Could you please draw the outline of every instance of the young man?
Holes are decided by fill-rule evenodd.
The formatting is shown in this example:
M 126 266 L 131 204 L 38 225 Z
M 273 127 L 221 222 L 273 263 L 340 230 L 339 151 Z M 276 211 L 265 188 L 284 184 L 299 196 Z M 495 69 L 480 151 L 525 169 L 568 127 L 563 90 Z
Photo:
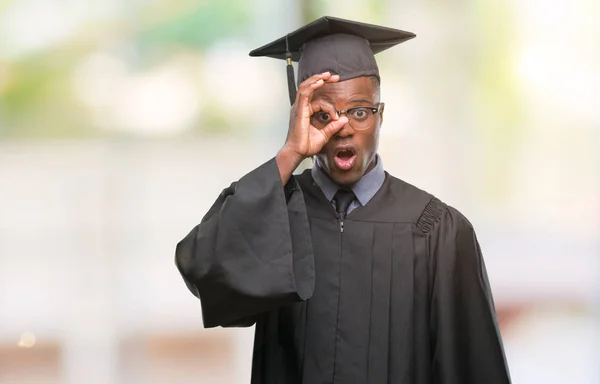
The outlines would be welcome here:
M 287 59 L 298 60 L 299 86 L 297 93 L 291 76 L 290 97 L 293 103 L 287 140 L 275 157 L 224 190 L 198 226 L 176 246 L 176 263 L 190 290 L 201 300 L 205 327 L 256 326 L 252 383 L 392 383 L 505 384 L 510 380 L 485 267 L 474 230 L 463 215 L 431 195 L 386 173 L 376 150 L 384 112 L 379 90 L 380 80 L 374 54 L 416 36 L 409 32 L 325 17 L 250 53 L 254 55 Z M 316 157 L 315 166 L 299 176 L 292 173 L 306 157 Z

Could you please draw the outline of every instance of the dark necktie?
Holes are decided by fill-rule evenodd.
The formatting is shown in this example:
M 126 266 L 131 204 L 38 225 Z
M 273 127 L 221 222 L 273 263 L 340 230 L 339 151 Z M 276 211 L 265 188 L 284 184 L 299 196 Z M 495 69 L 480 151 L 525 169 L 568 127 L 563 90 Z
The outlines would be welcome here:
M 336 208 L 340 221 L 344 221 L 348 209 L 353 200 L 356 198 L 355 194 L 350 189 L 346 188 L 340 188 L 334 196 L 334 200 Z

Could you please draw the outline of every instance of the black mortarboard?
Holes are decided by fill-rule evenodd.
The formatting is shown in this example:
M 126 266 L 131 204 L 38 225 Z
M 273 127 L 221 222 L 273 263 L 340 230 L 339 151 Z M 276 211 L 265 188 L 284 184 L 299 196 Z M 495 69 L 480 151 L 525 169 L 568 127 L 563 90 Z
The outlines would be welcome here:
M 290 101 L 293 105 L 296 97 L 296 89 L 292 61 L 298 61 L 298 85 L 312 75 L 329 71 L 340 76 L 340 81 L 346 80 L 361 76 L 375 76 L 379 79 L 379 72 L 374 55 L 389 48 L 415 37 L 416 35 L 410 32 L 369 24 L 326 16 L 306 25 L 289 34 L 250 52 L 250 57 L 265 56 L 273 58 L 287 60 L 288 82 Z

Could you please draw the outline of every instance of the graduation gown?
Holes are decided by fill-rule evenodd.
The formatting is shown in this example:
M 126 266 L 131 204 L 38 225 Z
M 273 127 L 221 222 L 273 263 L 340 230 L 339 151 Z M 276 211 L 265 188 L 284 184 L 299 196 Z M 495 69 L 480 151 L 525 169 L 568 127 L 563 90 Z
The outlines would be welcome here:
M 251 383 L 261 384 L 326 383 L 504 384 L 510 381 L 490 288 L 481 252 L 472 225 L 458 211 L 429 194 L 388 174 L 380 190 L 368 203 L 347 215 L 342 232 L 335 210 L 314 182 L 309 171 L 293 177 L 283 190 L 275 159 L 271 159 L 224 190 L 202 221 L 176 247 L 176 264 L 190 291 L 201 300 L 204 327 L 256 326 Z

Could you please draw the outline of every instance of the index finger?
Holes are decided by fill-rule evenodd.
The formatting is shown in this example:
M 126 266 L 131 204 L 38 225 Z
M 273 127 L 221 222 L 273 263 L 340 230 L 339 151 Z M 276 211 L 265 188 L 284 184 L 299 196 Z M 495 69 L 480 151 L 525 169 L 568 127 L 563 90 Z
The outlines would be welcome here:
M 339 80 L 339 75 L 333 74 L 329 72 L 323 72 L 325 73 L 316 74 L 310 77 L 305 80 L 299 85 L 299 89 L 305 87 L 309 86 L 319 81 L 319 80 L 323 80 L 323 82 L 327 82 L 327 83 L 340 81 Z
M 316 89 L 320 88 L 322 86 L 327 83 L 333 83 L 339 81 L 339 75 L 332 75 L 328 72 L 312 76 L 303 82 L 301 84 L 297 91 L 296 104 L 300 104 L 304 107 L 309 103 Z

